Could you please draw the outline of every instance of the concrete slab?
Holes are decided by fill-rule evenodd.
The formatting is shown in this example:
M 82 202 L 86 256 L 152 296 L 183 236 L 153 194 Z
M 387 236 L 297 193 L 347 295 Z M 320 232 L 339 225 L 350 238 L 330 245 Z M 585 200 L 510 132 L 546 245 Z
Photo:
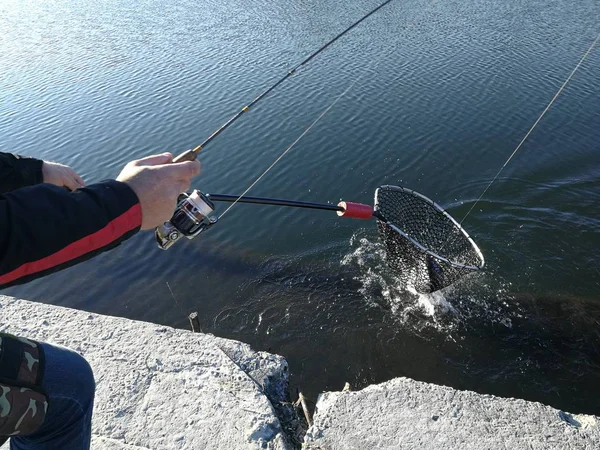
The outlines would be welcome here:
M 97 387 L 93 423 L 93 449 L 100 449 L 286 449 L 290 448 L 274 409 L 264 392 L 286 393 L 287 387 L 288 365 L 282 357 L 252 350 L 248 345 L 208 335 L 125 319 L 105 316 L 0 296 L 0 331 L 66 346 L 84 355 L 94 370 Z
M 339 450 L 392 449 L 478 450 L 519 449 L 600 449 L 600 428 L 597 416 L 572 415 L 538 403 L 509 398 L 503 398 L 419 382 L 405 378 L 397 378 L 385 383 L 370 386 L 360 391 L 331 392 L 322 394 L 319 398 L 313 424 L 306 434 L 303 448 L 312 450 L 331 449 Z
M 83 354 L 93 367 L 97 383 L 97 392 L 93 423 L 92 448 L 101 450 L 238 449 L 289 449 L 294 447 L 289 438 L 297 439 L 298 429 L 283 429 L 279 418 L 292 413 L 285 411 L 288 385 L 288 365 L 282 357 L 252 350 L 248 345 L 199 333 L 46 305 L 0 296 L 0 331 L 67 346 Z M 478 394 L 401 378 L 360 390 L 324 393 L 319 398 L 313 424 L 304 437 L 303 448 L 313 450 L 458 449 L 464 450 L 509 449 L 600 449 L 600 421 L 596 416 L 574 415 L 537 403 Z

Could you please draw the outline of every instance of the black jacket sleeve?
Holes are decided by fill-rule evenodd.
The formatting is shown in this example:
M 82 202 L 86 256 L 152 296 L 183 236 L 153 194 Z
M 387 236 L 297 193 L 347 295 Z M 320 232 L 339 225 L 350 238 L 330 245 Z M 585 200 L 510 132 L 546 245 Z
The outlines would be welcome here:
M 12 191 L 23 187 L 35 185 L 43 182 L 43 178 L 42 169 L 43 161 L 38 159 L 31 158 L 0 152 L 0 194 Z
M 112 180 L 99 183 L 71 192 L 53 185 L 41 184 L 23 188 L 0 195 L 0 288 L 22 283 L 68 267 L 114 247 L 139 231 L 142 219 L 141 207 L 136 195 L 130 187 L 123 183 Z

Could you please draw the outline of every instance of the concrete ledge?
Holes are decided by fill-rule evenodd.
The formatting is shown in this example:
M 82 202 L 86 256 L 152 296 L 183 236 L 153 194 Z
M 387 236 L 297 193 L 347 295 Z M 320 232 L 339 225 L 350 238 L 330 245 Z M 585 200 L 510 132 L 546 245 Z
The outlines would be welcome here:
M 66 346 L 84 355 L 93 368 L 97 385 L 93 424 L 93 449 L 253 449 L 290 449 L 278 418 L 264 391 L 287 392 L 288 365 L 282 357 L 252 350 L 248 345 L 203 334 L 119 318 L 105 316 L 0 296 L 0 331 Z
M 370 386 L 360 391 L 331 392 L 322 394 L 319 398 L 313 425 L 306 434 L 303 448 L 312 450 L 323 449 L 349 450 L 382 449 L 443 449 L 480 450 L 491 449 L 600 449 L 600 430 L 597 416 L 572 415 L 541 404 L 512 398 L 508 399 L 419 382 L 405 378 L 398 378 L 382 384 Z
M 168 449 L 290 449 L 298 438 L 298 428 L 282 430 L 281 417 L 294 412 L 287 411 L 288 366 L 282 357 L 252 350 L 247 344 L 152 324 L 105 316 L 0 296 L 0 331 L 67 346 L 83 354 L 91 364 L 96 377 L 97 391 L 93 422 L 92 448 L 112 450 Z M 538 403 L 502 398 L 428 384 L 404 378 L 398 378 L 363 390 L 324 393 L 319 398 L 313 424 L 304 437 L 303 448 L 312 450 L 447 449 L 475 450 L 496 449 L 600 449 L 600 422 L 596 416 L 572 415 Z

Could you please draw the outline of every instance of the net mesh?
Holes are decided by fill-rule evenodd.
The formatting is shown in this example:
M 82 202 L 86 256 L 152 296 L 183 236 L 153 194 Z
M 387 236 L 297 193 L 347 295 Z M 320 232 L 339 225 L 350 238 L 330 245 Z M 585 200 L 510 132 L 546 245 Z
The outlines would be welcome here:
M 388 263 L 407 287 L 411 286 L 420 293 L 430 293 L 447 287 L 466 274 L 483 269 L 484 262 L 483 256 L 475 244 L 457 222 L 438 205 L 426 197 L 416 192 L 396 186 L 381 186 L 375 192 L 375 210 L 384 220 L 378 220 L 378 229 L 385 245 Z

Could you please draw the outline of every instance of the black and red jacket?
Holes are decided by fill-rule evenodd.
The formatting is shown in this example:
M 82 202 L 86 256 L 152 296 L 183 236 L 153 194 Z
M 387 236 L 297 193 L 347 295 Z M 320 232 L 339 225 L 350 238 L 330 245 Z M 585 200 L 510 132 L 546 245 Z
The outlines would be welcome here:
M 0 152 L 0 288 L 23 283 L 79 263 L 116 246 L 139 231 L 142 219 L 142 211 L 137 197 L 131 188 L 124 183 L 112 180 L 98 183 L 70 192 L 64 188 L 42 183 L 42 161 Z

